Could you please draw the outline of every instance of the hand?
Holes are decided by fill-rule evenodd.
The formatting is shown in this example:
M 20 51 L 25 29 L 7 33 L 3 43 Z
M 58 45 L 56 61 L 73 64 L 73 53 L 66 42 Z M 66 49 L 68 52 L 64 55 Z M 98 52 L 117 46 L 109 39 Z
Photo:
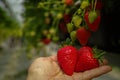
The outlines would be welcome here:
M 55 56 L 51 56 L 49 57 L 41 57 L 35 60 L 31 65 L 29 69 L 28 76 L 27 75 L 27 80 L 90 80 L 99 76 L 103 74 L 107 73 L 112 70 L 110 66 L 107 65 L 107 61 L 105 60 L 103 61 L 103 65 L 100 66 L 100 67 L 90 70 L 83 72 L 75 73 L 71 76 L 69 76 L 63 73 L 59 66 L 57 61 L 57 57 Z

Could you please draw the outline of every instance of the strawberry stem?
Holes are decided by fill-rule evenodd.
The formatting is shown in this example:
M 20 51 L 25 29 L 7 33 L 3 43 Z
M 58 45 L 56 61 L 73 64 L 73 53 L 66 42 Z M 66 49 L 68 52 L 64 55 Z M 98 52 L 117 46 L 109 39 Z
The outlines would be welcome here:
M 94 10 L 95 12 L 97 1 L 98 0 L 95 0 L 94 6 Z
M 99 59 L 106 53 L 104 52 L 100 53 L 98 54 L 100 55 L 96 55 L 96 58 Z
M 96 58 L 102 60 L 103 55 L 107 53 L 106 52 L 102 50 L 98 49 L 95 47 L 94 49 L 93 47 L 94 58 Z
M 44 5 L 49 4 L 60 4 L 65 2 L 62 1 L 50 1 L 52 2 L 48 1 L 50 2 L 43 2 Z
M 94 0 L 92 0 L 92 10 L 94 6 Z

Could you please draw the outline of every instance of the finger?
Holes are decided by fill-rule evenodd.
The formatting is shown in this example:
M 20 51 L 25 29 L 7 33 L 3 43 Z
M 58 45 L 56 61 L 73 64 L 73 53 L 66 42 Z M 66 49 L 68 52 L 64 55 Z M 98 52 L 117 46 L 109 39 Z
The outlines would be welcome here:
M 108 63 L 107 59 L 103 59 L 103 63 L 104 65 L 108 64 Z
M 83 73 L 81 72 L 77 73 L 75 72 L 72 76 L 73 80 L 83 80 L 82 77 Z
M 85 71 L 83 74 L 83 79 L 88 80 L 94 78 L 95 78 L 102 75 L 111 71 L 113 69 L 109 66 L 105 65 L 103 66 L 98 67 L 100 68 L 91 69 L 93 70 Z
M 109 64 L 108 63 L 107 59 L 104 58 L 102 61 L 103 61 L 100 65 L 100 66 L 105 65 Z

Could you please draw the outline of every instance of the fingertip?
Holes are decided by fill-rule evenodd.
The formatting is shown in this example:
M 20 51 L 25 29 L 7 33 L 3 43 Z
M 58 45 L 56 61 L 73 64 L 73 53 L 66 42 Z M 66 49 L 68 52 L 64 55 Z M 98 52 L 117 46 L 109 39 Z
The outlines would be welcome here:
M 86 79 L 90 79 L 95 78 L 102 75 L 107 73 L 111 71 L 112 70 L 111 66 L 106 65 L 102 65 L 104 66 L 101 66 L 97 68 L 92 69 L 84 72 L 84 78 Z
M 107 65 L 108 64 L 108 60 L 106 59 L 101 60 L 103 61 L 103 65 Z
M 101 69 L 102 70 L 106 73 L 112 71 L 112 67 L 108 65 L 105 65 L 100 67 Z

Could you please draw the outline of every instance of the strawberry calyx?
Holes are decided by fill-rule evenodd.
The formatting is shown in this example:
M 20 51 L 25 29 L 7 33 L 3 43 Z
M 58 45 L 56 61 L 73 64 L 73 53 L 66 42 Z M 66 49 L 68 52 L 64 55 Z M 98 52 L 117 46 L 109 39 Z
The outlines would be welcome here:
M 73 45 L 73 43 L 70 38 L 66 38 L 66 40 L 61 42 L 61 47 L 68 45 Z
M 93 50 L 94 58 L 98 59 L 99 63 L 102 64 L 103 62 L 103 60 L 102 60 L 104 56 L 106 53 L 106 52 L 95 47 L 93 47 L 92 50 Z

